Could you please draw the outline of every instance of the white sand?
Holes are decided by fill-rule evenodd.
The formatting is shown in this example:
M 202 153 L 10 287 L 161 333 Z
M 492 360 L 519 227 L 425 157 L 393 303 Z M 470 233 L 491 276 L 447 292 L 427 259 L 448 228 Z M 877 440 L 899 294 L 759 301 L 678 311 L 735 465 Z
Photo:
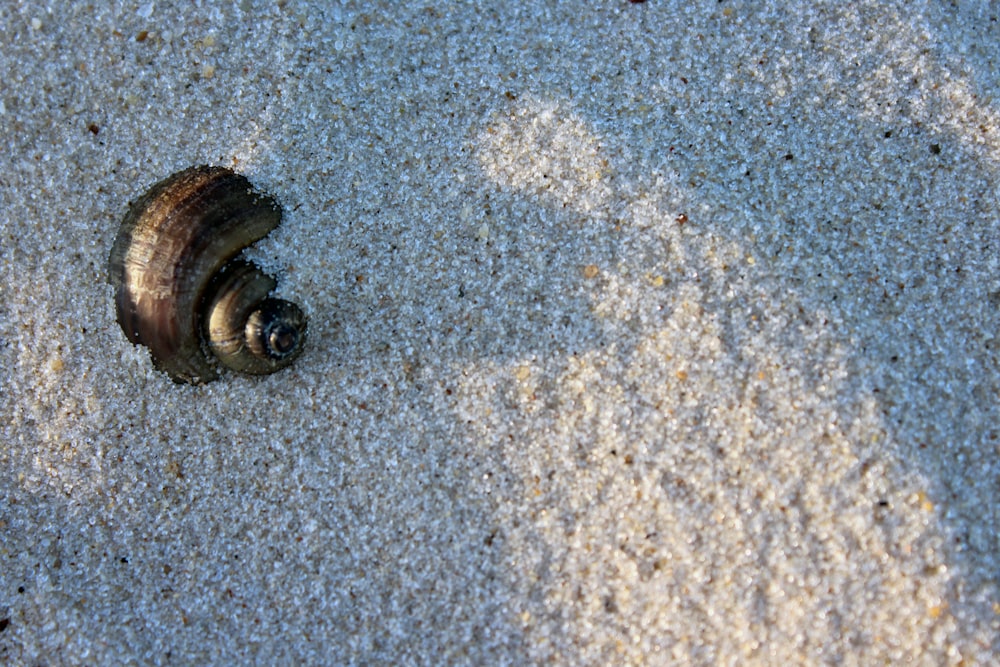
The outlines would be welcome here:
M 11 664 L 634 664 L 982 664 L 1000 660 L 1000 78 L 1000 24 L 995 3 L 682 3 L 605 1 L 590 3 L 437 2 L 237 3 L 144 2 L 116 14 L 75 2 L 0 8 L 0 232 L 0 373 L 0 663 Z M 310 314 L 310 347 L 293 368 L 260 380 L 231 376 L 201 388 L 173 385 L 118 329 L 105 276 L 107 255 L 128 201 L 174 170 L 205 162 L 234 166 L 285 204 L 285 224 L 251 253 Z

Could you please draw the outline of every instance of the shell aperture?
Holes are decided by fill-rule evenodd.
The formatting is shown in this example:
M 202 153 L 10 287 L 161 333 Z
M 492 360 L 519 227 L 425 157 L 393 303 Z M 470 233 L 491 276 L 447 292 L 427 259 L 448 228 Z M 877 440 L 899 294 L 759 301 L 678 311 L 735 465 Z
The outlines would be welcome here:
M 109 258 L 109 281 L 114 288 L 118 322 L 129 340 L 149 348 L 155 365 L 176 381 L 199 384 L 216 379 L 220 365 L 248 374 L 268 374 L 292 363 L 305 344 L 306 317 L 296 305 L 269 296 L 277 282 L 254 265 L 238 257 L 245 248 L 263 238 L 281 223 L 281 209 L 273 198 L 255 189 L 246 178 L 224 167 L 199 166 L 187 169 L 158 182 L 132 205 L 123 220 Z M 259 344 L 262 336 L 275 343 Z M 277 309 L 272 302 L 285 305 Z

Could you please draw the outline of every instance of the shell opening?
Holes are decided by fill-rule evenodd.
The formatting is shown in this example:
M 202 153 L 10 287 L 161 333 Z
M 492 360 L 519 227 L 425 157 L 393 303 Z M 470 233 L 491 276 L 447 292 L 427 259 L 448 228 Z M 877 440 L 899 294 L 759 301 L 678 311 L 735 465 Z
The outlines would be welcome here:
M 301 310 L 292 302 L 270 298 L 263 301 L 247 320 L 245 334 L 248 348 L 255 356 L 280 361 L 296 356 L 300 352 L 305 332 L 305 317 Z

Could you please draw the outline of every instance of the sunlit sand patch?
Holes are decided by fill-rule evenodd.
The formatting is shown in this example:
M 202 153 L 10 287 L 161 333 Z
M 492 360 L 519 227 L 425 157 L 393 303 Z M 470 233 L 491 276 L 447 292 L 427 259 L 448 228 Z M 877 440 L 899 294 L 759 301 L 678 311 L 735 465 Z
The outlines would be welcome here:
M 602 155 L 601 140 L 566 104 L 529 98 L 511 109 L 492 118 L 477 138 L 477 153 L 485 171 L 492 180 L 508 189 L 545 198 L 547 205 L 566 206 L 585 213 L 608 203 L 611 193 L 608 177 L 610 173 L 608 160 Z
M 940 46 L 933 49 L 933 26 L 918 24 L 927 18 L 897 13 L 895 9 L 879 2 L 844 4 L 837 8 L 839 20 L 829 22 L 825 33 L 820 33 L 817 58 L 803 61 L 811 70 L 801 73 L 801 81 L 819 81 L 831 93 L 828 100 L 835 100 L 852 114 L 858 112 L 868 120 L 883 121 L 906 117 L 927 131 L 953 137 L 967 149 L 995 163 L 1000 161 L 1000 115 L 993 100 L 975 91 L 971 69 L 961 55 L 963 45 L 955 45 L 956 53 L 941 61 Z M 846 95 L 837 80 L 847 78 L 840 74 L 844 69 L 853 70 L 860 67 L 866 74 L 854 78 L 861 82 Z M 777 93 L 785 84 L 777 80 L 771 83 Z M 872 25 L 882 26 L 877 33 L 873 33 Z
M 592 314 L 606 326 L 612 345 L 555 358 L 470 363 L 461 369 L 464 396 L 494 392 L 498 401 L 486 414 L 476 401 L 459 408 L 466 423 L 480 425 L 482 443 L 499 449 L 512 484 L 503 491 L 517 516 L 500 516 L 515 590 L 524 604 L 510 613 L 524 627 L 534 657 L 587 663 L 613 660 L 639 663 L 652 654 L 695 663 L 706 654 L 760 661 L 823 661 L 833 652 L 875 662 L 895 658 L 894 646 L 918 646 L 931 633 L 938 633 L 942 652 L 954 649 L 945 638 L 957 631 L 946 601 L 953 583 L 943 560 L 943 538 L 921 476 L 907 472 L 892 458 L 876 401 L 868 396 L 835 400 L 847 375 L 847 351 L 823 330 L 790 335 L 773 292 L 756 287 L 753 277 L 766 269 L 737 240 L 721 237 L 660 202 L 684 199 L 683 193 L 661 191 L 627 206 L 623 251 L 617 265 L 582 265 L 579 279 L 592 287 Z M 481 135 L 480 153 L 485 172 L 498 184 L 551 206 L 573 205 L 584 211 L 610 206 L 613 195 L 599 142 L 563 104 L 534 101 L 492 124 Z M 699 642 L 707 627 L 723 642 L 707 649 Z M 757 333 L 733 337 L 725 326 L 740 326 L 741 319 Z M 707 304 L 731 304 L 727 325 Z M 843 618 L 868 618 L 865 627 L 844 627 Z

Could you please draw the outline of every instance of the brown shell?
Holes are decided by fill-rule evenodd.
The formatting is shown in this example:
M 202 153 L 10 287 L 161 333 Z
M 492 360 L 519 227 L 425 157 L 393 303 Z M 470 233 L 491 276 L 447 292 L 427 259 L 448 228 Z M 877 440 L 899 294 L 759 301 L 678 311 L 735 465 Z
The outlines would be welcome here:
M 263 238 L 281 222 L 281 209 L 273 198 L 256 190 L 245 177 L 223 167 L 202 166 L 189 168 L 160 181 L 132 205 L 123 221 L 109 258 L 109 281 L 114 288 L 118 321 L 129 340 L 149 347 L 155 365 L 177 381 L 197 384 L 217 378 L 217 364 L 202 339 L 205 316 L 203 308 L 214 281 L 223 268 L 250 245 Z M 266 291 L 273 289 L 274 279 L 261 275 L 269 281 Z
M 302 351 L 306 329 L 305 315 L 295 304 L 268 296 L 276 286 L 276 281 L 251 263 L 236 259 L 226 265 L 212 286 L 204 310 L 204 334 L 211 352 L 223 365 L 238 372 L 255 375 L 269 374 L 289 365 Z

